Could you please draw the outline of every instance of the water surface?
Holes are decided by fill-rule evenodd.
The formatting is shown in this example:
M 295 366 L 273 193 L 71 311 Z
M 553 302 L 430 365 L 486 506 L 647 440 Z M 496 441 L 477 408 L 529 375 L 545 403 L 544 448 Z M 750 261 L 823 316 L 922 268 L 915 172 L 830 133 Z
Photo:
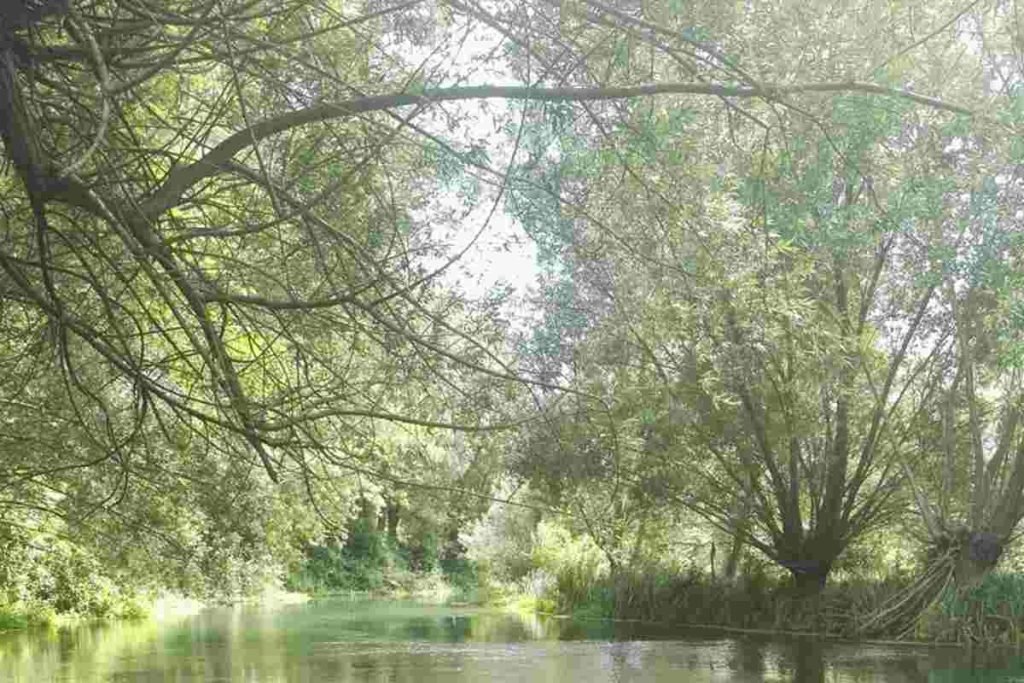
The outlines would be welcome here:
M 991 653 L 983 657 L 955 649 L 828 643 L 806 638 L 739 637 L 688 629 L 674 629 L 645 625 L 547 618 L 486 609 L 434 606 L 405 602 L 357 601 L 335 598 L 294 605 L 215 608 L 174 620 L 89 625 L 65 630 L 0 634 L 0 682 L 57 681 L 71 683 L 110 681 L 172 682 L 213 681 L 279 682 L 364 681 L 461 683 L 471 681 L 582 681 L 589 683 L 632 681 L 894 681 L 899 682 L 1024 681 L 1023 659 L 1010 653 Z

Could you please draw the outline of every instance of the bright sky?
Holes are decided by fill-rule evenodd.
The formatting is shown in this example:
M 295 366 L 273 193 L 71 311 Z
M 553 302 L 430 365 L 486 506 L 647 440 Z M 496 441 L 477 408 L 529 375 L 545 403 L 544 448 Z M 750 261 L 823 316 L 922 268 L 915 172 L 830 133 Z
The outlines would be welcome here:
M 469 208 L 459 192 L 458 182 L 451 187 L 438 189 L 427 205 L 415 215 L 417 223 L 430 226 L 434 236 L 447 243 L 449 257 L 472 245 L 459 261 L 445 272 L 442 281 L 476 300 L 483 299 L 497 287 L 510 286 L 513 290 L 509 315 L 536 284 L 538 273 L 535 245 L 519 224 L 505 212 L 505 199 L 491 183 L 480 183 L 474 204 Z M 492 84 L 518 84 L 504 67 L 504 53 L 500 46 L 501 38 L 492 30 L 478 23 L 463 41 L 464 27 L 455 27 L 453 46 L 430 55 L 435 46 L 402 44 L 401 53 L 408 64 L 426 61 L 425 73 L 433 73 L 430 86 Z M 507 102 L 492 100 L 487 102 L 473 101 L 437 105 L 416 122 L 465 152 L 475 145 L 486 150 L 491 168 L 503 173 L 509 162 L 513 143 L 503 126 L 512 111 Z M 447 258 L 429 260 L 430 267 L 439 267 Z

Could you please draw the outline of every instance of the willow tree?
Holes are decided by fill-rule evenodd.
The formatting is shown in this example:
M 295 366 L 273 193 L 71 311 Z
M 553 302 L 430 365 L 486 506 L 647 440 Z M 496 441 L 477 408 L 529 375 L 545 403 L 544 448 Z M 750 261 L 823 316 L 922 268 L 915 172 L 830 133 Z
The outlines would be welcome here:
M 994 199 L 998 197 L 1011 204 L 1020 200 L 1020 183 L 1008 175 L 981 183 L 970 196 L 969 220 L 962 223 L 957 254 L 949 254 L 938 303 L 948 335 L 924 381 L 929 394 L 912 426 L 913 435 L 900 463 L 919 516 L 927 560 L 913 583 L 858 625 L 863 632 L 913 626 L 914 619 L 951 586 L 969 592 L 995 567 L 1003 553 L 1017 538 L 1017 526 L 1024 517 L 1024 431 L 1022 427 L 1022 343 L 1019 248 L 1022 237 L 1018 226 Z
M 1024 390 L 1022 374 L 1020 303 L 1016 285 L 1019 280 L 1019 231 L 1012 228 L 1008 231 L 988 231 L 978 236 L 972 251 L 989 252 L 976 260 L 989 266 L 947 283 L 944 299 L 955 331 L 940 370 L 933 378 L 936 389 L 927 415 L 921 426 L 918 447 L 923 453 L 905 466 L 932 551 L 930 567 L 934 589 L 952 577 L 961 588 L 975 585 L 992 569 L 1016 534 L 1017 525 L 1024 517 L 1024 430 L 1021 426 Z
M 698 244 L 672 225 L 652 236 L 621 226 L 633 248 L 654 257 L 639 261 L 599 249 L 601 235 L 575 233 L 579 266 L 573 277 L 605 293 L 605 313 L 576 350 L 587 373 L 609 378 L 607 388 L 628 418 L 620 426 L 641 439 L 651 468 L 669 484 L 677 503 L 687 506 L 791 571 L 798 586 L 811 590 L 823 584 L 837 558 L 851 541 L 882 519 L 902 477 L 896 456 L 906 452 L 910 419 L 924 400 L 916 381 L 936 361 L 930 347 L 945 339 L 928 315 L 935 297 L 937 264 L 917 239 L 939 218 L 935 208 L 900 208 L 916 191 L 875 182 L 871 188 L 853 183 L 827 154 L 795 159 L 783 153 L 769 162 L 775 170 L 757 178 L 756 203 L 747 208 L 728 196 L 739 188 L 726 186 L 708 201 L 722 207 L 696 219 L 707 226 Z M 895 226 L 917 221 L 921 229 L 906 233 Z M 735 518 L 738 508 L 747 510 L 743 524 Z M 746 212 L 750 223 L 734 220 Z
M 882 91 L 854 82 L 848 75 L 868 72 L 880 81 L 927 83 L 926 90 L 1013 103 L 1012 68 L 997 57 L 1015 31 L 1004 15 L 936 7 L 932 29 L 923 40 L 906 39 L 899 24 L 875 25 L 861 7 L 829 18 L 844 25 L 844 41 L 831 41 L 821 33 L 833 25 L 803 17 L 786 2 L 763 13 L 712 9 L 624 11 L 605 2 L 573 2 L 574 21 L 558 25 L 560 41 L 589 58 L 576 77 L 614 83 L 644 75 L 679 74 L 756 83 L 761 75 L 789 72 L 819 85 L 777 91 L 778 97 L 744 102 L 728 99 L 735 91 L 720 90 L 722 101 L 661 100 L 548 111 L 557 128 L 530 152 L 534 160 L 558 159 L 558 167 L 527 163 L 516 209 L 554 263 L 550 273 L 592 325 L 574 327 L 573 314 L 549 319 L 583 339 L 563 354 L 561 365 L 573 379 L 571 357 L 601 367 L 606 375 L 632 374 L 634 385 L 661 385 L 661 398 L 634 401 L 635 417 L 654 410 L 652 447 L 676 464 L 678 500 L 790 570 L 800 588 L 820 588 L 847 544 L 884 519 L 905 475 L 900 464 L 914 454 L 914 428 L 938 389 L 933 380 L 954 333 L 938 296 L 946 261 L 962 242 L 963 226 L 977 218 L 964 201 L 986 168 L 957 162 L 955 150 L 981 137 L 1006 150 L 1013 121 L 977 115 L 935 100 L 878 98 Z M 972 25 L 999 39 L 964 70 L 954 72 L 948 56 Z M 774 39 L 787 16 L 803 41 L 781 44 Z M 832 95 L 826 78 L 846 74 Z M 810 45 L 821 45 L 817 59 L 803 59 Z M 550 56 L 536 50 L 530 54 L 543 65 Z M 1008 195 L 999 210 L 1013 211 Z

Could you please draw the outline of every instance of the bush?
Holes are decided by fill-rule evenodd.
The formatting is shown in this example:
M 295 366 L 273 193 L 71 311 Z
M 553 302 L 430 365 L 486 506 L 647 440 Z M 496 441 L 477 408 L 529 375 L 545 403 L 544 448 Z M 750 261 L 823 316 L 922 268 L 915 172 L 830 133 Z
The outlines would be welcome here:
M 469 532 L 460 536 L 460 541 L 466 548 L 467 557 L 489 578 L 496 582 L 518 582 L 533 569 L 532 555 L 538 518 L 537 513 L 529 509 L 506 505 L 494 505 L 483 518 L 471 527 Z
M 33 535 L 24 530 L 0 537 L 0 630 L 24 627 L 33 623 L 50 623 L 65 615 L 90 618 L 125 617 L 136 616 L 141 610 L 138 594 L 140 587 L 128 576 L 109 573 L 94 553 L 61 537 L 40 532 Z
M 316 546 L 309 548 L 305 562 L 298 571 L 290 575 L 286 581 L 286 586 L 291 590 L 313 593 L 326 593 L 334 591 L 376 591 L 397 585 L 399 575 L 408 573 L 404 558 L 383 539 L 373 532 L 359 532 L 353 542 L 340 546 L 336 545 Z
M 25 628 L 28 624 L 28 620 L 25 614 L 7 607 L 0 607 L 0 631 Z
M 460 584 L 469 590 L 476 581 L 475 573 L 467 561 L 456 558 L 441 560 L 437 535 L 426 534 L 410 543 L 400 544 L 365 519 L 361 518 L 354 522 L 344 543 L 312 546 L 307 549 L 306 558 L 297 571 L 290 574 L 286 581 L 287 589 L 310 593 L 327 593 L 337 591 L 398 591 L 412 593 L 428 592 L 434 593 L 443 592 L 439 585 L 444 581 Z
M 464 592 L 469 592 L 481 587 L 481 577 L 474 563 L 467 558 L 461 557 L 445 558 L 440 561 L 440 567 L 443 577 L 452 587 Z

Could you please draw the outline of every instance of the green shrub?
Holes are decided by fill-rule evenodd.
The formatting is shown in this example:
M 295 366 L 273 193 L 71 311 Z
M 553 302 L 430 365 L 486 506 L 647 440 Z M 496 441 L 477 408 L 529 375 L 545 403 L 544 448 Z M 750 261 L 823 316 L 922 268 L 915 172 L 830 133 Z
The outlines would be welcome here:
M 982 615 L 998 615 L 1019 621 L 1024 614 L 1024 574 L 996 572 L 987 575 L 981 583 L 967 590 L 948 589 L 939 600 L 945 614 L 954 617 L 964 617 L 973 612 Z
M 285 585 L 291 590 L 313 593 L 326 593 L 336 591 L 349 591 L 416 590 L 417 576 L 422 577 L 432 574 L 437 566 L 436 541 L 432 546 L 430 541 L 402 547 L 364 518 L 354 522 L 344 543 L 313 546 L 308 549 L 305 560 L 296 572 L 290 573 Z
M 987 575 L 979 585 L 968 588 L 949 587 L 939 597 L 935 604 L 920 617 L 916 625 L 917 636 L 924 639 L 963 642 L 1000 643 L 1020 643 L 1024 634 L 1024 574 L 1012 572 L 998 572 Z
M 28 619 L 24 614 L 9 608 L 4 608 L 0 607 L 0 631 L 25 628 L 28 624 Z
M 428 532 L 418 536 L 405 544 L 401 549 L 406 564 L 410 570 L 423 573 L 430 572 L 439 567 L 441 544 L 437 534 L 432 532 Z

